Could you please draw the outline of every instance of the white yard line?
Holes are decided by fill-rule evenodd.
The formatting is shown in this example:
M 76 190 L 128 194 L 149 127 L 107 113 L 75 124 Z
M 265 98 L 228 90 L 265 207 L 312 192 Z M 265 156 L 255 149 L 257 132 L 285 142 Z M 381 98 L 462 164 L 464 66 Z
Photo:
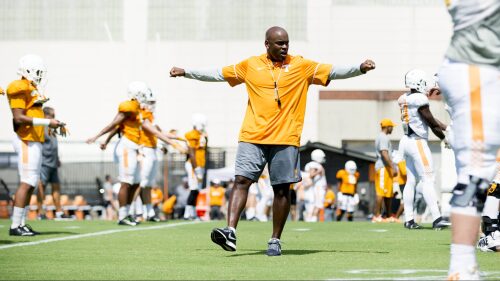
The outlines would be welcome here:
M 388 269 L 387 270 L 381 269 L 360 269 L 356 270 L 349 270 L 345 272 L 347 273 L 355 275 L 369 275 L 369 277 L 363 277 L 341 278 L 340 279 L 336 278 L 326 279 L 329 280 L 446 280 L 447 270 L 425 269 L 396 269 L 392 270 Z M 500 277 L 500 271 L 481 271 L 482 278 L 483 277 L 496 279 Z M 431 274 L 433 275 L 417 276 L 412 276 L 417 273 L 424 273 Z M 394 277 L 383 277 L 387 275 L 391 275 Z M 377 275 L 382 276 L 380 277 L 373 277 Z
M 154 230 L 166 228 L 170 228 L 183 225 L 195 224 L 201 222 L 192 221 L 194 222 L 183 222 L 179 223 L 167 224 L 160 225 L 148 227 L 133 227 L 120 229 L 116 229 L 97 232 L 76 235 L 61 237 L 35 241 L 31 242 L 24 242 L 6 245 L 0 246 L 0 250 L 3 250 L 16 247 L 33 246 L 41 244 L 70 240 L 91 237 L 99 236 L 117 233 L 137 231 L 150 230 Z

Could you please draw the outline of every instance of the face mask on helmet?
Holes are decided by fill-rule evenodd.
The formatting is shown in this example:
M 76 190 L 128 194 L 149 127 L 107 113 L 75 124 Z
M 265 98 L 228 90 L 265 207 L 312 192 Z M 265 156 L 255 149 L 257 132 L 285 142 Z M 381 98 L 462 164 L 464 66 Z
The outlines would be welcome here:
M 199 131 L 204 131 L 207 124 L 207 119 L 205 115 L 196 113 L 192 117 L 192 123 L 194 128 Z
M 37 55 L 30 54 L 22 57 L 19 62 L 18 74 L 30 81 L 37 86 L 40 86 L 44 81 L 44 77 L 46 73 L 46 68 L 44 63 L 41 57 Z
M 156 111 L 155 110 L 156 102 L 156 98 L 152 91 L 148 87 L 148 91 L 145 96 L 145 102 L 141 104 L 142 107 L 152 112 Z
M 427 75 L 423 70 L 417 69 L 413 69 L 408 72 L 405 76 L 405 85 L 407 88 L 414 89 L 421 93 L 427 94 L 428 88 L 427 84 L 428 79 Z
M 326 162 L 326 156 L 324 152 L 320 149 L 316 149 L 311 152 L 311 159 L 314 161 L 322 164 Z
M 345 163 L 345 169 L 350 175 L 354 175 L 355 174 L 357 170 L 357 166 L 355 162 L 351 160 L 350 160 Z

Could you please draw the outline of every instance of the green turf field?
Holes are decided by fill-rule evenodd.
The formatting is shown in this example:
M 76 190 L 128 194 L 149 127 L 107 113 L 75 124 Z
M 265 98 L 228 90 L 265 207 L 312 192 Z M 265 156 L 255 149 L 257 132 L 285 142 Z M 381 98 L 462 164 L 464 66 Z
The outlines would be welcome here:
M 399 224 L 373 224 L 368 222 L 314 223 L 287 223 L 282 239 L 283 257 L 268 257 L 264 254 L 271 231 L 272 223 L 241 222 L 237 234 L 238 239 L 237 252 L 226 252 L 209 240 L 212 227 L 223 226 L 223 222 L 198 223 L 179 221 L 160 223 L 144 223 L 137 227 L 117 226 L 114 222 L 94 221 L 34 221 L 30 223 L 35 229 L 45 234 L 30 238 L 8 236 L 9 220 L 0 220 L 0 279 L 87 280 L 101 280 L 194 279 L 198 280 L 221 279 L 303 279 L 353 279 L 445 279 L 449 257 L 450 230 L 406 230 Z M 500 279 L 499 255 L 495 253 L 478 253 L 481 269 L 485 274 L 485 279 Z

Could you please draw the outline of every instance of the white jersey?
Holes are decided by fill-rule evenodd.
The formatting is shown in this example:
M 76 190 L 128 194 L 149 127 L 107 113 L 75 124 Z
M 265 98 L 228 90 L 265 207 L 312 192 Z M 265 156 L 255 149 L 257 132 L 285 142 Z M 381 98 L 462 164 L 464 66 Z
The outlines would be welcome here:
M 419 137 L 424 139 L 428 139 L 428 126 L 423 119 L 418 111 L 419 108 L 430 103 L 426 95 L 421 93 L 406 93 L 399 97 L 398 102 L 401 112 L 401 117 L 404 133 L 406 135 L 410 136 L 415 135 Z
M 452 18 L 454 25 L 454 30 L 459 30 L 467 27 L 491 15 L 497 11 L 500 7 L 500 1 L 496 0 L 448 0 L 447 3 L 448 10 Z

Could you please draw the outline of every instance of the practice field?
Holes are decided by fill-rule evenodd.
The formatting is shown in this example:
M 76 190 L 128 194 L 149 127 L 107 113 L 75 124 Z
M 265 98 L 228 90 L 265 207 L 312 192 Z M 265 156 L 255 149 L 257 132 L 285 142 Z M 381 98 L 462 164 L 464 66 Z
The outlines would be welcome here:
M 282 239 L 283 257 L 266 257 L 265 252 L 272 227 L 272 223 L 241 222 L 237 232 L 238 252 L 226 252 L 210 241 L 210 232 L 213 227 L 222 226 L 225 222 L 195 222 L 175 221 L 160 223 L 144 223 L 137 227 L 117 226 L 114 222 L 94 221 L 36 221 L 30 222 L 33 227 L 45 234 L 32 238 L 8 237 L 9 220 L 0 220 L 0 279 L 79 280 L 103 280 L 194 279 L 199 280 L 220 279 L 301 279 L 329 280 L 340 279 L 372 280 L 403 279 L 409 280 L 428 279 L 445 279 L 449 256 L 450 230 L 434 231 L 427 224 L 427 230 L 405 230 L 400 224 L 373 224 L 369 222 L 313 223 L 287 223 Z M 478 257 L 485 279 L 500 279 L 499 255 L 495 253 L 479 253 Z

